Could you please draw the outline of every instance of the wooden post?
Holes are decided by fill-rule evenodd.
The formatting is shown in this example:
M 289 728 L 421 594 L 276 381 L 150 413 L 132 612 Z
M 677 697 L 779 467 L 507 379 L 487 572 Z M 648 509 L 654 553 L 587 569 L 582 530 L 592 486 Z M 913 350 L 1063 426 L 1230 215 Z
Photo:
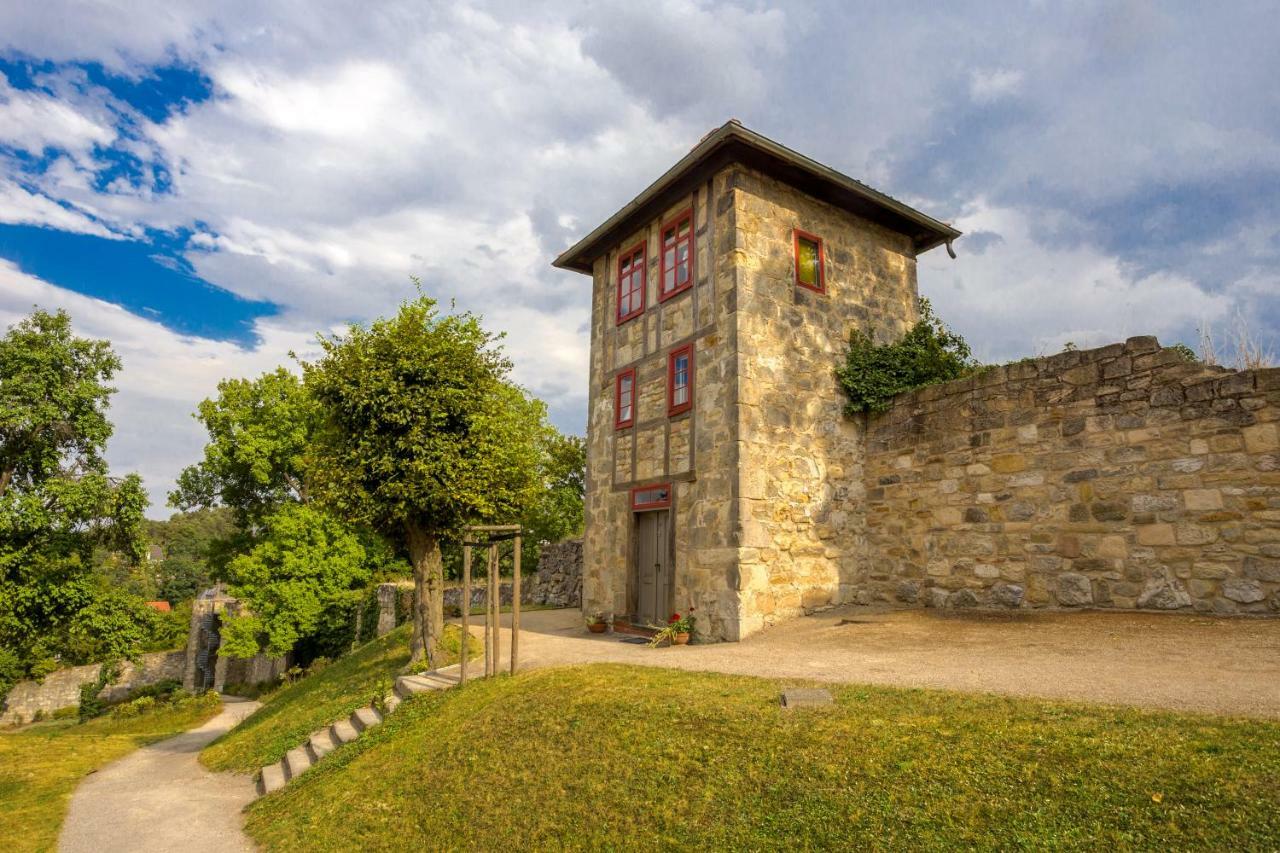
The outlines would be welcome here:
M 510 672 L 513 676 L 517 670 L 518 647 L 520 624 L 521 588 L 521 550 L 522 540 L 520 534 L 517 530 L 514 540 L 513 563 L 513 598 Z
M 492 618 L 491 624 L 492 628 L 493 652 L 492 668 L 490 674 L 496 677 L 500 664 L 500 568 L 497 542 L 491 542 L 490 547 L 490 603 Z
M 470 531 L 464 531 L 463 579 L 461 613 L 461 626 L 462 630 L 460 660 L 460 684 L 465 684 L 468 672 L 469 617 L 471 606 L 471 547 L 469 541 Z

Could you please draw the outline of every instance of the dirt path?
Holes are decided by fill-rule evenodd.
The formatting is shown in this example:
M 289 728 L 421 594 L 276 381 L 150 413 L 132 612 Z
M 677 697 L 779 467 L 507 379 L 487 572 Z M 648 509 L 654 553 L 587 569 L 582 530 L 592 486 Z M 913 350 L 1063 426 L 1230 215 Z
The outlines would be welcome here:
M 926 610 L 892 611 L 850 607 L 791 621 L 741 642 L 658 649 L 624 643 L 620 635 L 588 635 L 577 611 L 539 611 L 522 614 L 521 668 L 606 661 L 771 677 L 999 693 L 1184 711 L 1280 718 L 1280 620 L 1118 612 L 1045 612 L 1017 616 L 943 615 Z M 504 659 L 509 651 L 509 632 L 503 632 Z
M 256 848 L 242 832 L 241 808 L 254 798 L 253 784 L 249 777 L 211 773 L 198 764 L 197 755 L 202 748 L 256 709 L 260 703 L 226 696 L 222 712 L 198 728 L 141 749 L 88 777 L 75 791 L 59 839 L 59 850 L 68 853 L 96 853 L 168 851 L 199 853 L 206 851 L 251 851 Z

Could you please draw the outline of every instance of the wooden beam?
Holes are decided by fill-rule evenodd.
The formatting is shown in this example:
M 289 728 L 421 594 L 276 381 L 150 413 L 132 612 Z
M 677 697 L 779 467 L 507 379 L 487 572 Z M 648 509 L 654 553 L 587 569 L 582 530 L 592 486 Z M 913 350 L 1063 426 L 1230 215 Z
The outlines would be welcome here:
M 471 595 L 471 545 L 464 545 L 463 564 L 463 581 L 461 615 L 462 636 L 461 641 L 460 664 L 460 684 L 466 684 L 468 669 L 469 617 Z
M 522 540 L 518 532 L 514 538 L 513 566 L 513 599 L 511 647 L 510 674 L 515 675 L 517 668 L 519 634 L 520 626 L 521 582 L 521 550 Z

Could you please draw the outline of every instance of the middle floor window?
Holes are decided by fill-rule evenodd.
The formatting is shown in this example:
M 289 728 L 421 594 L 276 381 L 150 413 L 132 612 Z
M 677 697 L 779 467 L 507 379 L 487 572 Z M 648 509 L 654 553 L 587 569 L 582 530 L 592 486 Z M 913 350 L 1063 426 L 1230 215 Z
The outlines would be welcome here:
M 668 377 L 668 415 L 679 414 L 691 408 L 694 376 L 693 347 L 689 344 L 672 351 L 669 356 Z
M 620 255 L 618 274 L 618 299 L 617 322 L 620 324 L 643 313 L 645 306 L 645 280 L 646 270 L 645 247 L 643 243 Z

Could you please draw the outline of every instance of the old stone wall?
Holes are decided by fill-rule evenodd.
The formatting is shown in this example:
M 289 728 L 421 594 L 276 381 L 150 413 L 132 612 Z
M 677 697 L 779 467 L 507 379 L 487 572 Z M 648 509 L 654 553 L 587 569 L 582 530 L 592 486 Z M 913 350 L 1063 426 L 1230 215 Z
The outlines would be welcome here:
M 10 725 L 30 722 L 39 711 L 46 715 L 63 708 L 79 706 L 81 685 L 94 682 L 99 676 L 101 664 L 92 664 L 59 670 L 49 674 L 40 681 L 22 681 L 13 686 L 5 698 L 3 712 L 0 712 L 0 725 Z M 126 698 L 132 690 L 168 679 L 182 680 L 186 658 L 185 651 L 149 653 L 142 655 L 136 663 L 128 661 L 122 662 L 120 676 L 104 690 L 103 696 L 113 702 Z
M 531 603 L 556 607 L 580 607 L 583 561 L 583 541 L 579 538 L 543 545 L 539 557 L 536 579 L 531 584 Z
M 868 552 L 852 582 L 851 599 L 955 607 L 1105 607 L 1257 614 L 1280 610 L 1280 369 L 1235 372 L 1188 362 L 1148 336 L 1118 344 L 997 367 L 974 377 L 902 395 L 889 412 L 869 419 L 864 481 Z
M 377 599 L 379 608 L 377 622 L 377 636 L 382 636 L 411 618 L 414 585 L 412 580 L 380 584 L 377 589 Z M 464 591 L 460 583 L 452 582 L 443 589 L 443 605 L 446 616 L 460 614 Z M 533 577 L 522 574 L 521 599 L 522 604 L 537 603 L 538 590 Z M 485 604 L 487 589 L 478 575 L 472 578 L 471 601 L 473 609 Z M 510 605 L 513 599 L 514 585 L 509 577 L 499 582 L 499 600 L 502 605 Z
M 867 548 L 863 517 L 863 425 L 842 416 L 845 399 L 833 375 L 853 328 L 863 329 L 883 342 L 899 337 L 917 318 L 916 260 L 910 239 L 834 207 L 746 167 L 734 167 L 729 183 L 734 193 L 737 320 L 741 350 L 738 363 L 738 433 L 740 453 L 737 512 L 741 529 L 737 582 L 744 635 L 777 620 L 836 603 L 848 597 Z M 795 228 L 819 236 L 823 242 L 825 293 L 796 285 L 793 236 Z

